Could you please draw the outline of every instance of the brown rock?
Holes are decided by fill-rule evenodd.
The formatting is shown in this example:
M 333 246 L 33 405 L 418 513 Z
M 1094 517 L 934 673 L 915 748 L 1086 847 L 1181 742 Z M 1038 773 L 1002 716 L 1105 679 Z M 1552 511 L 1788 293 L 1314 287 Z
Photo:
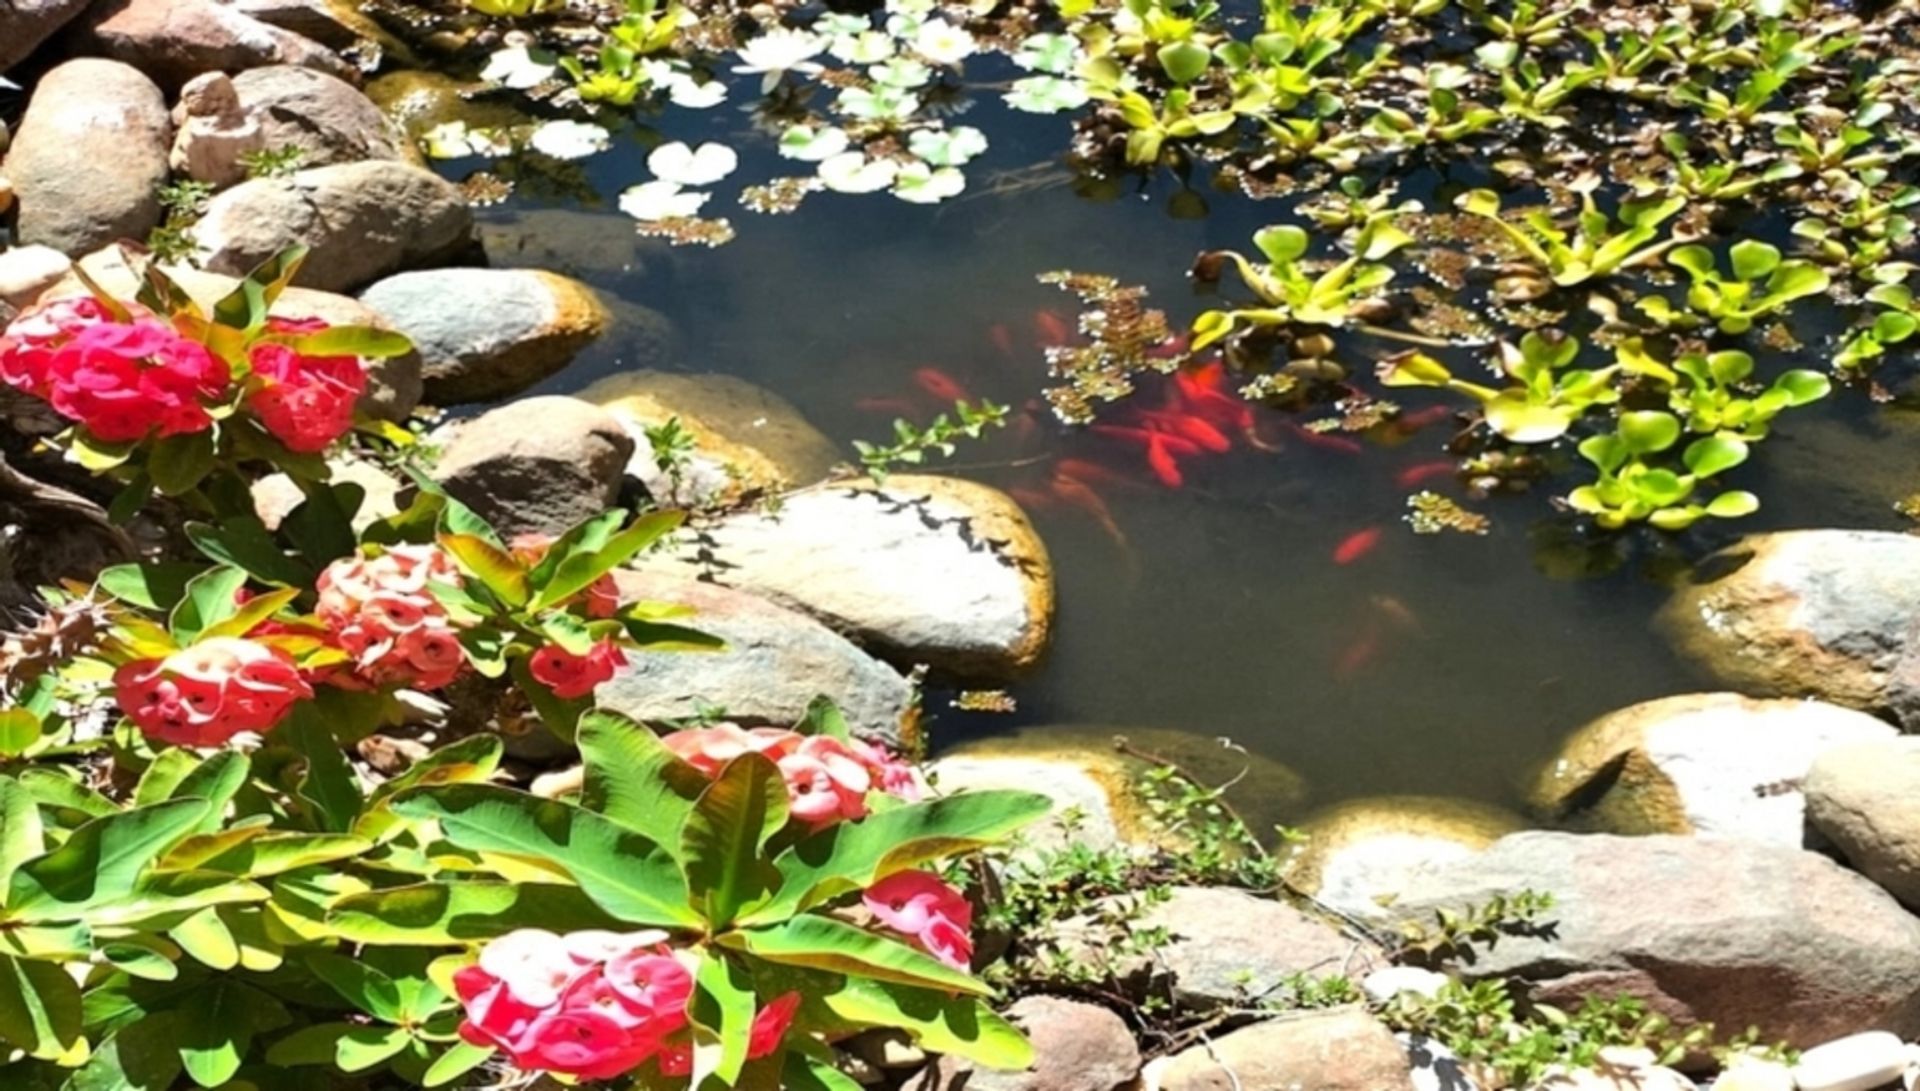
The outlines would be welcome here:
M 1843 854 L 1851 865 L 1911 908 L 1920 908 L 1920 737 L 1910 736 L 1833 748 L 1816 758 L 1804 786 L 1808 821 Z
M 86 9 L 88 0 L 7 0 L 4 9 L 0 9 L 0 75 L 29 56 L 56 32 Z M 5 152 L 5 140 L 0 137 L 0 152 Z
M 434 478 L 507 537 L 529 532 L 557 534 L 615 505 L 633 443 L 619 423 L 599 408 L 569 397 L 549 396 L 518 400 L 458 425 L 433 470 Z
M 4 164 L 18 201 L 17 235 L 22 243 L 43 245 L 77 256 L 121 238 L 143 240 L 162 217 L 156 190 L 167 180 L 172 128 L 161 90 L 137 69 L 116 61 L 87 58 L 64 63 L 40 79 Z
M 1037 994 L 1015 1002 L 1004 1014 L 1027 1034 L 1034 1047 L 1035 1063 L 1024 1072 L 987 1069 L 956 1057 L 942 1057 L 905 1084 L 908 1091 L 1113 1091 L 1130 1086 L 1139 1072 L 1141 1059 L 1137 1044 L 1125 1022 L 1110 1010 L 1092 1004 Z
M 1347 801 L 1315 813 L 1299 824 L 1306 837 L 1288 859 L 1286 875 L 1291 886 L 1343 911 L 1364 917 L 1378 915 L 1382 900 L 1391 900 L 1419 868 L 1430 864 L 1467 857 L 1527 824 L 1521 816 L 1479 802 L 1445 797 L 1391 796 Z
M 358 78 L 354 69 L 331 51 L 308 38 L 269 25 L 210 0 L 108 0 L 91 12 L 84 43 L 109 57 L 132 64 L 168 88 L 176 88 L 202 73 L 217 71 L 230 73 L 265 65 L 288 64 L 310 67 L 347 79 Z
M 256 68 L 236 75 L 232 82 L 241 103 L 257 120 L 266 146 L 274 149 L 297 148 L 302 152 L 299 167 L 308 168 L 373 159 L 406 160 L 403 136 L 368 97 L 346 81 L 313 69 L 285 65 Z
M 1161 1074 L 1161 1091 L 1414 1091 L 1407 1054 L 1385 1025 L 1357 1008 L 1280 1017 L 1232 1032 L 1176 1055 Z

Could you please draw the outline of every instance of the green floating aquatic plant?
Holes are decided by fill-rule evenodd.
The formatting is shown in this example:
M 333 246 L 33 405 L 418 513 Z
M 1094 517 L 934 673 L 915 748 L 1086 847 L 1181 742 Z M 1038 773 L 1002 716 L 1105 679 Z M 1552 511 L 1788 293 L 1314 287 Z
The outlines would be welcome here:
M 1849 337 L 1833 361 L 1834 367 L 1845 375 L 1858 376 L 1871 369 L 1875 361 L 1886 353 L 1888 345 L 1904 343 L 1920 331 L 1920 309 L 1916 309 L 1913 291 L 1903 284 L 1882 284 L 1866 293 L 1865 298 L 1883 308 L 1874 317 L 1870 325 Z
M 1689 430 L 1696 433 L 1724 433 L 1755 441 L 1765 437 L 1774 418 L 1787 408 L 1802 406 L 1827 396 L 1832 383 L 1819 372 L 1800 368 L 1784 373 L 1763 391 L 1750 397 L 1743 393 L 1755 369 L 1753 356 L 1737 350 L 1683 353 L 1670 367 L 1649 356 L 1640 340 L 1630 338 L 1615 349 L 1620 368 L 1655 379 L 1668 387 L 1670 409 L 1683 416 Z
M 1615 529 L 1643 521 L 1663 530 L 1683 530 L 1704 517 L 1735 518 L 1757 511 L 1759 500 L 1749 491 L 1723 491 L 1702 505 L 1694 499 L 1703 482 L 1746 461 L 1750 450 L 1746 442 L 1728 434 L 1707 435 L 1690 442 L 1680 454 L 1685 473 L 1656 464 L 1652 459 L 1675 448 L 1685 431 L 1680 419 L 1669 412 L 1654 410 L 1622 413 L 1614 432 L 1588 437 L 1578 445 L 1579 454 L 1598 469 L 1598 478 L 1593 484 L 1577 487 L 1566 497 L 1570 507 L 1591 516 L 1602 528 Z
M 1617 231 L 1607 216 L 1599 210 L 1591 193 L 1582 194 L 1582 207 L 1572 232 L 1560 227 L 1546 210 L 1529 210 L 1515 223 L 1501 216 L 1501 199 L 1489 189 L 1469 191 L 1456 200 L 1457 207 L 1470 214 L 1487 218 L 1501 229 L 1527 257 L 1534 268 L 1545 273 L 1555 286 L 1570 287 L 1634 266 L 1646 264 L 1687 239 L 1676 237 L 1656 242 L 1660 226 L 1686 206 L 1686 198 L 1677 196 L 1654 200 L 1629 200 L 1621 203 L 1618 214 L 1620 225 Z
M 1377 292 L 1393 279 L 1394 271 L 1380 260 L 1412 242 L 1411 237 L 1392 223 L 1392 212 L 1374 215 L 1361 226 L 1353 242 L 1351 255 L 1323 272 L 1314 273 L 1304 259 L 1310 243 L 1310 233 L 1296 225 L 1270 226 L 1254 234 L 1254 243 L 1268 262 L 1257 265 L 1235 251 L 1217 251 L 1202 255 L 1200 266 L 1206 272 L 1223 260 L 1232 262 L 1246 285 L 1265 306 L 1260 308 L 1206 311 L 1194 319 L 1192 347 L 1196 352 L 1232 333 L 1239 325 L 1270 326 L 1297 324 L 1339 327 L 1361 323 L 1377 309 Z
M 1670 263 L 1685 270 L 1693 282 L 1686 295 L 1687 310 L 1676 310 L 1665 296 L 1648 296 L 1635 304 L 1645 315 L 1662 325 L 1688 327 L 1700 324 L 1703 318 L 1714 320 L 1722 332 L 1736 334 L 1750 330 L 1755 319 L 1781 310 L 1794 300 L 1825 292 L 1831 284 L 1827 271 L 1804 259 L 1783 259 L 1780 249 L 1758 240 L 1744 240 L 1731 246 L 1729 256 L 1731 276 L 1720 273 L 1711 250 L 1698 244 L 1679 247 L 1669 258 Z
M 1444 364 L 1420 352 L 1405 352 L 1382 361 L 1377 377 L 1389 387 L 1424 386 L 1450 389 L 1480 401 L 1487 425 L 1504 438 L 1522 444 L 1547 443 L 1562 437 L 1589 408 L 1617 403 L 1621 397 L 1613 381 L 1620 368 L 1616 366 L 1596 370 L 1568 368 L 1580 352 L 1579 340 L 1556 333 L 1529 332 L 1517 346 L 1506 342 L 1499 346 L 1499 369 L 1513 384 L 1497 389 L 1455 378 Z

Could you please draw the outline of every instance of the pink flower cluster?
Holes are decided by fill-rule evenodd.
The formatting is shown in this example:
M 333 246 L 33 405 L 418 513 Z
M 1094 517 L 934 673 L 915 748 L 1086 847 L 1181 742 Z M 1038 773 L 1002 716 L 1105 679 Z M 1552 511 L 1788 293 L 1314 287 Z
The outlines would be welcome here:
M 306 356 L 281 343 L 265 342 L 255 345 L 249 353 L 253 376 L 247 403 L 264 427 L 291 451 L 308 454 L 324 451 L 352 427 L 356 405 L 366 386 L 366 373 L 356 356 Z M 328 325 L 319 319 L 290 320 L 269 318 L 266 329 L 272 334 L 299 334 L 323 331 Z
M 120 442 L 198 432 L 212 426 L 206 404 L 221 401 L 230 385 L 230 369 L 203 346 L 178 334 L 171 326 L 144 311 L 135 312 L 130 322 L 118 323 L 92 298 L 58 300 L 20 315 L 0 335 L 0 378 L 11 386 L 44 399 L 61 415 L 76 422 L 101 441 Z
M 614 639 L 606 639 L 595 643 L 586 655 L 576 655 L 557 645 L 548 645 L 537 650 L 529 658 L 528 667 L 531 675 L 563 701 L 590 696 L 598 685 L 612 678 L 618 669 L 628 664 L 627 657 Z
M 911 766 L 880 747 L 858 740 L 844 741 L 825 735 L 806 736 L 791 730 L 772 728 L 743 729 L 735 725 L 724 724 L 709 728 L 683 730 L 664 737 L 664 743 L 678 755 L 710 777 L 717 776 L 727 764 L 746 753 L 759 753 L 774 761 L 786 782 L 792 816 L 817 829 L 839 821 L 860 819 L 868 812 L 867 795 L 876 789 L 905 800 L 918 800 L 921 786 Z
M 466 660 L 450 616 L 426 585 L 432 580 L 458 585 L 461 579 L 453 561 L 435 546 L 399 545 L 373 558 L 356 557 L 335 561 L 319 576 L 317 616 L 353 661 L 357 676 L 378 685 L 394 685 L 429 690 L 445 687 L 458 675 Z
M 278 649 L 244 638 L 210 638 L 161 659 L 141 660 L 122 665 L 114 676 L 117 701 L 124 713 L 147 735 L 174 745 L 207 747 L 223 745 L 240 732 L 265 732 L 276 726 L 295 702 L 314 696 L 292 659 Z
M 920 871 L 903 871 L 884 878 L 867 889 L 863 896 L 864 905 L 880 921 L 899 933 L 913 938 L 930 954 L 951 967 L 964 971 L 970 967 L 973 950 L 971 935 L 972 906 L 963 894 L 931 873 Z
M 517 1067 L 592 1080 L 614 1079 L 654 1058 L 665 1076 L 687 1075 L 691 1069 L 692 1054 L 686 1007 L 694 987 L 690 959 L 665 945 L 665 932 L 616 933 L 588 930 L 563 936 L 540 929 L 521 929 L 492 940 L 480 952 L 478 963 L 455 974 L 454 986 L 467 1014 L 459 1029 L 462 1038 L 475 1045 L 499 1048 Z M 790 994 L 761 1007 L 752 1023 L 749 1058 L 759 1058 L 775 1051 L 790 1025 L 800 997 Z

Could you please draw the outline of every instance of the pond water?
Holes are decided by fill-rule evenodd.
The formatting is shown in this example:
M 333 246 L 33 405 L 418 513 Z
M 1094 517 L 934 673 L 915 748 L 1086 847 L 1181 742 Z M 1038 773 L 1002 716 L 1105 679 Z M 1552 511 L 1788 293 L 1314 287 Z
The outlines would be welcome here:
M 1739 532 L 1809 526 L 1902 527 L 1891 506 L 1915 468 L 1909 447 L 1868 446 L 1889 432 L 1885 412 L 1851 389 L 1789 417 L 1731 482 L 1764 498 L 1759 515 L 1668 539 L 1648 531 L 1612 539 L 1631 558 L 1607 574 L 1578 578 L 1536 559 L 1543 540 L 1566 534 L 1547 500 L 1552 488 L 1472 504 L 1493 519 L 1489 535 L 1414 535 L 1402 520 L 1407 494 L 1424 487 L 1466 499 L 1449 476 L 1408 487 L 1398 476 L 1441 457 L 1450 426 L 1430 426 L 1394 445 L 1309 442 L 1292 414 L 1262 409 L 1267 451 L 1239 441 L 1231 452 L 1183 461 L 1180 488 L 1158 482 L 1136 445 L 1055 422 L 1037 398 L 1047 379 L 1041 345 L 1061 319 L 1070 329 L 1078 303 L 1034 278 L 1051 269 L 1098 272 L 1148 287 L 1178 329 L 1200 308 L 1184 272 L 1198 250 L 1241 247 L 1258 226 L 1287 219 L 1288 202 L 1254 200 L 1194 178 L 1189 192 L 1167 172 L 1102 200 L 1080 195 L 1060 156 L 1071 133 L 1066 119 L 1018 114 L 983 92 L 964 119 L 993 138 L 961 197 L 929 208 L 878 195 L 815 194 L 792 216 L 760 216 L 718 195 L 705 214 L 731 218 L 739 238 L 714 250 L 641 240 L 614 204 L 622 189 L 646 178 L 645 151 L 660 140 L 723 140 L 741 151 L 739 182 L 799 173 L 732 103 L 710 111 L 674 110 L 615 136 L 612 150 L 563 168 L 573 185 L 542 186 L 524 172 L 514 197 L 482 218 L 528 230 L 579 261 L 566 271 L 671 318 L 679 330 L 679 369 L 733 373 L 781 393 L 838 442 L 886 438 L 895 414 L 925 422 L 944 405 L 915 382 L 918 369 L 937 367 L 973 396 L 1013 405 L 1027 421 L 930 468 L 1013 490 L 1040 489 L 1060 457 L 1099 463 L 1123 478 L 1098 486 L 1114 528 L 1075 505 L 1040 506 L 1032 513 L 1056 564 L 1061 602 L 1056 644 L 1042 668 L 1012 688 L 1015 715 L 960 714 L 931 692 L 935 745 L 1027 725 L 1161 726 L 1230 737 L 1299 771 L 1316 805 L 1385 793 L 1444 794 L 1513 806 L 1520 781 L 1578 724 L 1638 700 L 1700 688 L 1648 627 L 1666 578 Z M 604 344 L 543 389 L 568 393 L 631 363 L 619 342 Z M 1340 545 L 1369 527 L 1382 530 L 1376 548 L 1335 564 Z M 1443 401 L 1434 391 L 1394 391 L 1409 412 Z M 968 70 L 982 84 L 1005 78 L 1004 63 L 990 58 Z M 454 160 L 441 168 L 456 179 L 484 164 Z M 1797 365 L 1824 366 L 1811 351 Z

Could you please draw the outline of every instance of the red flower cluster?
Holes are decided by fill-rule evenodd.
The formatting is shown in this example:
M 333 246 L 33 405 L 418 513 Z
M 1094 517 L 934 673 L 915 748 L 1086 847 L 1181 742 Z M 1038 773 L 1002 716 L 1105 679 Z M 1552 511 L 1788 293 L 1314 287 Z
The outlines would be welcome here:
M 199 344 L 179 335 L 169 325 L 141 310 L 127 323 L 116 322 L 95 299 L 84 298 L 59 300 L 21 315 L 0 334 L 0 380 L 47 401 L 55 410 L 106 442 L 121 442 L 202 431 L 213 424 L 205 403 L 220 401 L 231 380 L 227 367 Z
M 776 763 L 787 785 L 791 815 L 814 828 L 863 817 L 868 811 L 867 794 L 876 789 L 905 800 L 918 800 L 921 786 L 911 767 L 881 747 L 858 740 L 846 741 L 823 735 L 808 736 L 789 730 L 773 728 L 743 729 L 735 725 L 724 724 L 709 728 L 681 730 L 663 737 L 668 748 L 709 777 L 717 776 L 728 763 L 746 753 L 760 753 Z
M 896 931 L 913 938 L 934 957 L 954 968 L 964 971 L 970 967 L 973 950 L 971 935 L 972 906 L 963 894 L 931 873 L 920 871 L 902 871 L 881 880 L 865 890 L 863 902 L 877 919 Z
M 441 688 L 453 681 L 466 661 L 449 613 L 426 587 L 430 579 L 457 585 L 461 578 L 452 560 L 436 547 L 399 545 L 373 558 L 349 558 L 334 562 L 320 576 L 316 584 L 319 597 L 316 613 L 333 638 L 354 660 L 356 674 L 377 685 L 394 685 L 429 690 Z
M 628 664 L 626 656 L 615 640 L 609 638 L 595 643 L 586 655 L 576 655 L 557 645 L 548 645 L 534 652 L 529 658 L 528 667 L 533 677 L 563 700 L 572 700 L 590 695 L 598 685 L 612 678 L 618 669 Z
M 359 359 L 353 356 L 304 356 L 284 344 L 269 342 L 254 345 L 249 354 L 253 375 L 247 403 L 264 427 L 293 452 L 306 453 L 322 452 L 352 427 L 355 408 L 366 387 L 366 375 Z M 291 334 L 318 332 L 328 327 L 319 319 L 290 320 L 268 319 L 268 333 Z
M 276 726 L 296 701 L 314 696 L 289 655 L 252 639 L 210 638 L 161 659 L 147 659 L 124 664 L 115 673 L 116 699 L 123 712 L 148 736 L 176 745 L 206 747 L 223 745 L 240 732 L 265 732 Z
M 694 986 L 688 959 L 665 945 L 666 932 L 616 933 L 584 930 L 563 936 L 539 929 L 521 929 L 492 940 L 480 952 L 478 963 L 455 974 L 454 986 L 467 1014 L 458 1031 L 468 1043 L 500 1049 L 517 1067 L 593 1080 L 614 1079 L 655 1058 L 664 1076 L 685 1075 L 691 1071 L 691 1045 L 686 1008 Z M 800 997 L 790 994 L 763 1007 L 753 1020 L 749 1057 L 754 1059 L 774 1052 L 789 1026 Z

